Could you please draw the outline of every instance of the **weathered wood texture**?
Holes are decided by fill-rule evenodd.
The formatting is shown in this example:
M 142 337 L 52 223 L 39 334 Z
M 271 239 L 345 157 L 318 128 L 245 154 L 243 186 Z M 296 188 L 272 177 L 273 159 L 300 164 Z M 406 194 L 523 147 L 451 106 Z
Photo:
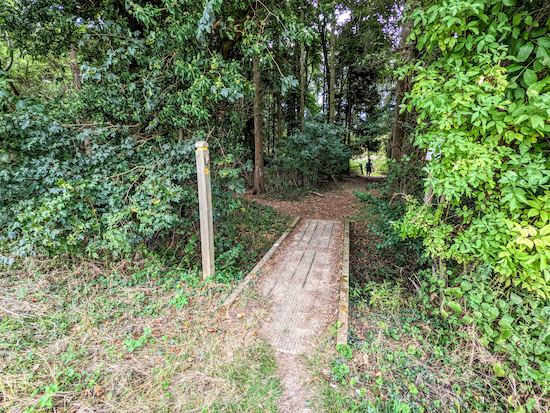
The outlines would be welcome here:
M 211 190 L 210 167 L 210 163 L 208 147 L 208 142 L 200 141 L 195 144 L 196 150 L 197 173 L 199 202 L 200 223 L 201 245 L 203 273 L 203 278 L 214 277 L 215 273 L 214 238 L 213 229 L 212 202 Z

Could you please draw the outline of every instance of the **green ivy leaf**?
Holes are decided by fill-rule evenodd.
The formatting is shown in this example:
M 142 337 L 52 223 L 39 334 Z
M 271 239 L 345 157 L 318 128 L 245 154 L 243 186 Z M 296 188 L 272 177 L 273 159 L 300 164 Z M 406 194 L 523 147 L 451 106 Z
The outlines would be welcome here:
M 462 317 L 462 319 L 463 323 L 467 324 L 471 324 L 474 320 L 473 317 L 469 316 L 470 315 L 466 315 Z
M 462 311 L 462 307 L 461 306 L 458 302 L 454 301 L 451 301 L 447 302 L 447 304 L 454 312 L 459 313 Z
M 505 376 L 505 372 L 503 366 L 499 363 L 497 363 L 493 365 L 493 369 L 497 377 L 503 377 Z

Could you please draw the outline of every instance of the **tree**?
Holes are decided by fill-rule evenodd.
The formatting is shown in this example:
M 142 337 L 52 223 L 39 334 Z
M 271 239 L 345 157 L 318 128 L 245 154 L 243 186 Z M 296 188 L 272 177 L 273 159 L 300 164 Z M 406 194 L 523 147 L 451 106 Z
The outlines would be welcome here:
M 411 76 L 407 75 L 397 79 L 396 83 L 395 98 L 395 113 L 392 131 L 391 152 L 391 158 L 397 161 L 401 160 L 403 153 L 406 135 L 405 124 L 407 114 L 402 111 L 401 107 L 404 98 L 406 94 L 410 93 L 411 89 Z M 402 64 L 407 64 L 412 58 L 412 53 L 414 49 L 414 42 L 409 40 L 412 22 L 406 19 L 401 30 L 399 48 L 399 56 Z
M 260 194 L 265 192 L 264 175 L 263 148 L 262 116 L 262 88 L 259 58 L 254 58 L 253 63 L 253 70 L 254 86 L 255 90 L 254 95 L 254 131 L 255 153 L 254 180 L 254 192 Z

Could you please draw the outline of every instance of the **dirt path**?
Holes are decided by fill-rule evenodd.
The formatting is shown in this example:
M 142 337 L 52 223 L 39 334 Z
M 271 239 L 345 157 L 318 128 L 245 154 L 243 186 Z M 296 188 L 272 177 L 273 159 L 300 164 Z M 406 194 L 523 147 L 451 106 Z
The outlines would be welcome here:
M 357 198 L 352 194 L 356 190 L 364 190 L 369 181 L 362 177 L 353 177 L 342 180 L 338 186 L 336 184 L 319 194 L 313 193 L 300 201 L 276 201 L 254 196 L 246 196 L 263 204 L 268 205 L 294 216 L 299 216 L 303 218 L 263 269 L 255 290 L 271 304 L 270 312 L 263 322 L 260 332 L 270 343 L 276 352 L 276 358 L 283 381 L 284 389 L 280 404 L 280 411 L 286 413 L 311 412 L 308 402 L 309 398 L 305 385 L 308 379 L 307 373 L 300 357 L 310 351 L 314 337 L 325 332 L 329 324 L 335 322 L 338 317 L 338 303 L 343 247 L 343 221 L 352 215 Z
M 334 183 L 320 193 L 312 193 L 298 201 L 283 201 L 266 199 L 264 196 L 250 195 L 242 196 L 244 198 L 258 202 L 264 205 L 270 206 L 280 211 L 288 213 L 293 217 L 298 217 L 314 219 L 339 220 L 344 220 L 352 215 L 354 211 L 353 207 L 359 200 L 352 194 L 356 190 L 364 190 L 367 184 L 381 181 L 384 177 L 372 177 L 368 180 L 363 176 L 355 176 L 343 178 L 338 185 Z

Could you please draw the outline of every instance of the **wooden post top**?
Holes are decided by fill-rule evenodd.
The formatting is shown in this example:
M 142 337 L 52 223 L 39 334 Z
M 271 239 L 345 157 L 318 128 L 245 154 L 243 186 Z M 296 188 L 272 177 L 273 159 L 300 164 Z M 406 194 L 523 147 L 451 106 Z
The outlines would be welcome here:
M 207 149 L 209 147 L 208 143 L 205 141 L 199 141 L 197 142 L 196 142 L 195 146 L 198 150 L 200 148 Z

